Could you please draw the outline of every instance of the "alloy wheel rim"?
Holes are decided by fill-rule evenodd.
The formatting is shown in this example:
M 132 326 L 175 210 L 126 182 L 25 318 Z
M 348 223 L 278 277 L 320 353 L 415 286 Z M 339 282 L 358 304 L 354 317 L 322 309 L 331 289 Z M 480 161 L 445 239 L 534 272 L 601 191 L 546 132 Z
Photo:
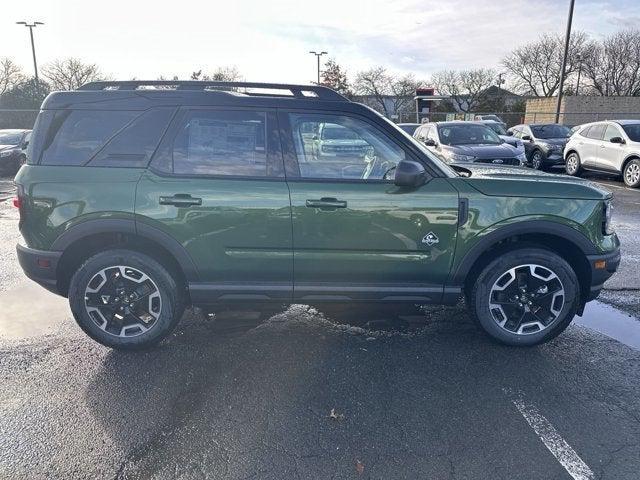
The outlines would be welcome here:
M 541 163 L 541 156 L 539 153 L 535 153 L 532 159 L 532 164 L 535 169 L 537 169 L 540 167 Z
M 571 154 L 567 160 L 567 169 L 569 173 L 574 173 L 577 169 L 577 160 L 575 156 Z
M 489 309 L 492 317 L 499 327 L 512 334 L 521 335 L 528 335 L 538 333 L 551 327 L 558 319 L 565 303 L 565 292 L 564 287 L 558 276 L 549 268 L 536 264 L 523 264 L 512 268 L 500 275 L 491 288 L 489 295 Z
M 640 166 L 635 163 L 631 163 L 627 168 L 625 174 L 625 178 L 629 184 L 633 184 L 637 183 L 640 179 Z
M 95 274 L 89 282 L 85 290 L 85 309 L 92 321 L 101 329 L 111 335 L 122 338 L 139 336 L 155 326 L 162 311 L 162 301 L 158 287 L 150 277 L 140 270 L 129 266 L 118 265 L 104 268 Z

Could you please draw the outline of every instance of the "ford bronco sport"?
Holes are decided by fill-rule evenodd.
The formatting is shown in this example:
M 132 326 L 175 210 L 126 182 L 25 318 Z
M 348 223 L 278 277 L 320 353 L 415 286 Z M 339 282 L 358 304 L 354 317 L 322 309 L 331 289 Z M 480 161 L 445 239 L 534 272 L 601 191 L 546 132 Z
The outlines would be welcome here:
M 171 332 L 188 304 L 206 308 L 231 302 L 283 303 L 390 302 L 453 304 L 464 296 L 472 317 L 494 338 L 509 345 L 535 345 L 557 336 L 598 292 L 620 263 L 619 242 L 610 225 L 611 193 L 585 180 L 491 165 L 448 166 L 381 115 L 324 87 L 243 83 L 156 81 L 92 82 L 75 91 L 51 93 L 41 107 L 24 164 L 15 180 L 23 243 L 17 246 L 19 261 L 27 276 L 52 291 L 67 297 L 79 327 L 98 342 L 114 348 L 133 349 L 155 344 Z M 356 155 L 326 157 L 315 153 L 314 138 L 331 127 L 368 146 Z

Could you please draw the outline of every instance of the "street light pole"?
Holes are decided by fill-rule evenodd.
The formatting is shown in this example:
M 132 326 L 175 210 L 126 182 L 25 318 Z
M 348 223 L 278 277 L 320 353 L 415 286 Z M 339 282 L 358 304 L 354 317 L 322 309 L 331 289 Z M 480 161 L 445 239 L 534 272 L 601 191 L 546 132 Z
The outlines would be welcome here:
M 316 55 L 317 59 L 317 83 L 319 86 L 320 82 L 320 60 L 321 56 L 326 54 L 329 52 L 323 51 L 319 52 L 319 53 L 315 51 L 309 51 L 309 53 Z
M 15 24 L 23 25 L 29 28 L 33 60 L 36 84 L 39 82 L 37 65 L 35 49 L 34 41 L 33 30 L 37 25 L 44 25 L 44 22 L 34 22 L 30 24 L 24 21 L 20 21 Z
M 555 123 L 559 123 L 561 105 L 563 90 L 563 86 L 565 78 L 565 72 L 567 59 L 570 40 L 572 21 L 575 0 L 570 0 L 570 5 L 568 17 L 565 37 L 564 52 L 561 69 L 560 75 L 559 88 L 557 99 L 555 119 Z

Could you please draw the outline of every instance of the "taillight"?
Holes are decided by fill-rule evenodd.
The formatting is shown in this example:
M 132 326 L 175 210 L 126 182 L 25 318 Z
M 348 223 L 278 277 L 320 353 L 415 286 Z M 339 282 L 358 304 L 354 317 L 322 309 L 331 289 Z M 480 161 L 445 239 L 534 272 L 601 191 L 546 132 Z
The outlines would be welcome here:
M 23 186 L 19 184 L 16 184 L 16 195 L 13 199 L 13 206 L 19 209 L 20 217 L 19 226 L 21 226 L 23 220 L 24 214 L 25 199 Z
M 23 208 L 22 207 L 22 201 L 21 197 L 17 196 L 13 198 L 13 206 L 19 209 Z

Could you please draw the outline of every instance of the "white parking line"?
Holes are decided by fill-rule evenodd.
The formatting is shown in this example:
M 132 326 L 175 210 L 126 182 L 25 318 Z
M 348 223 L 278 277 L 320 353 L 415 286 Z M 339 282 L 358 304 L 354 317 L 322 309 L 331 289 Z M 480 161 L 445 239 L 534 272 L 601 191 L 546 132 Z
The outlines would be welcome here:
M 521 393 L 516 395 L 508 390 L 504 391 L 510 396 L 512 402 L 543 443 L 570 475 L 574 480 L 591 480 L 595 477 L 593 472 L 566 441 L 562 437 L 553 426 L 538 410 L 534 405 L 525 401 Z

